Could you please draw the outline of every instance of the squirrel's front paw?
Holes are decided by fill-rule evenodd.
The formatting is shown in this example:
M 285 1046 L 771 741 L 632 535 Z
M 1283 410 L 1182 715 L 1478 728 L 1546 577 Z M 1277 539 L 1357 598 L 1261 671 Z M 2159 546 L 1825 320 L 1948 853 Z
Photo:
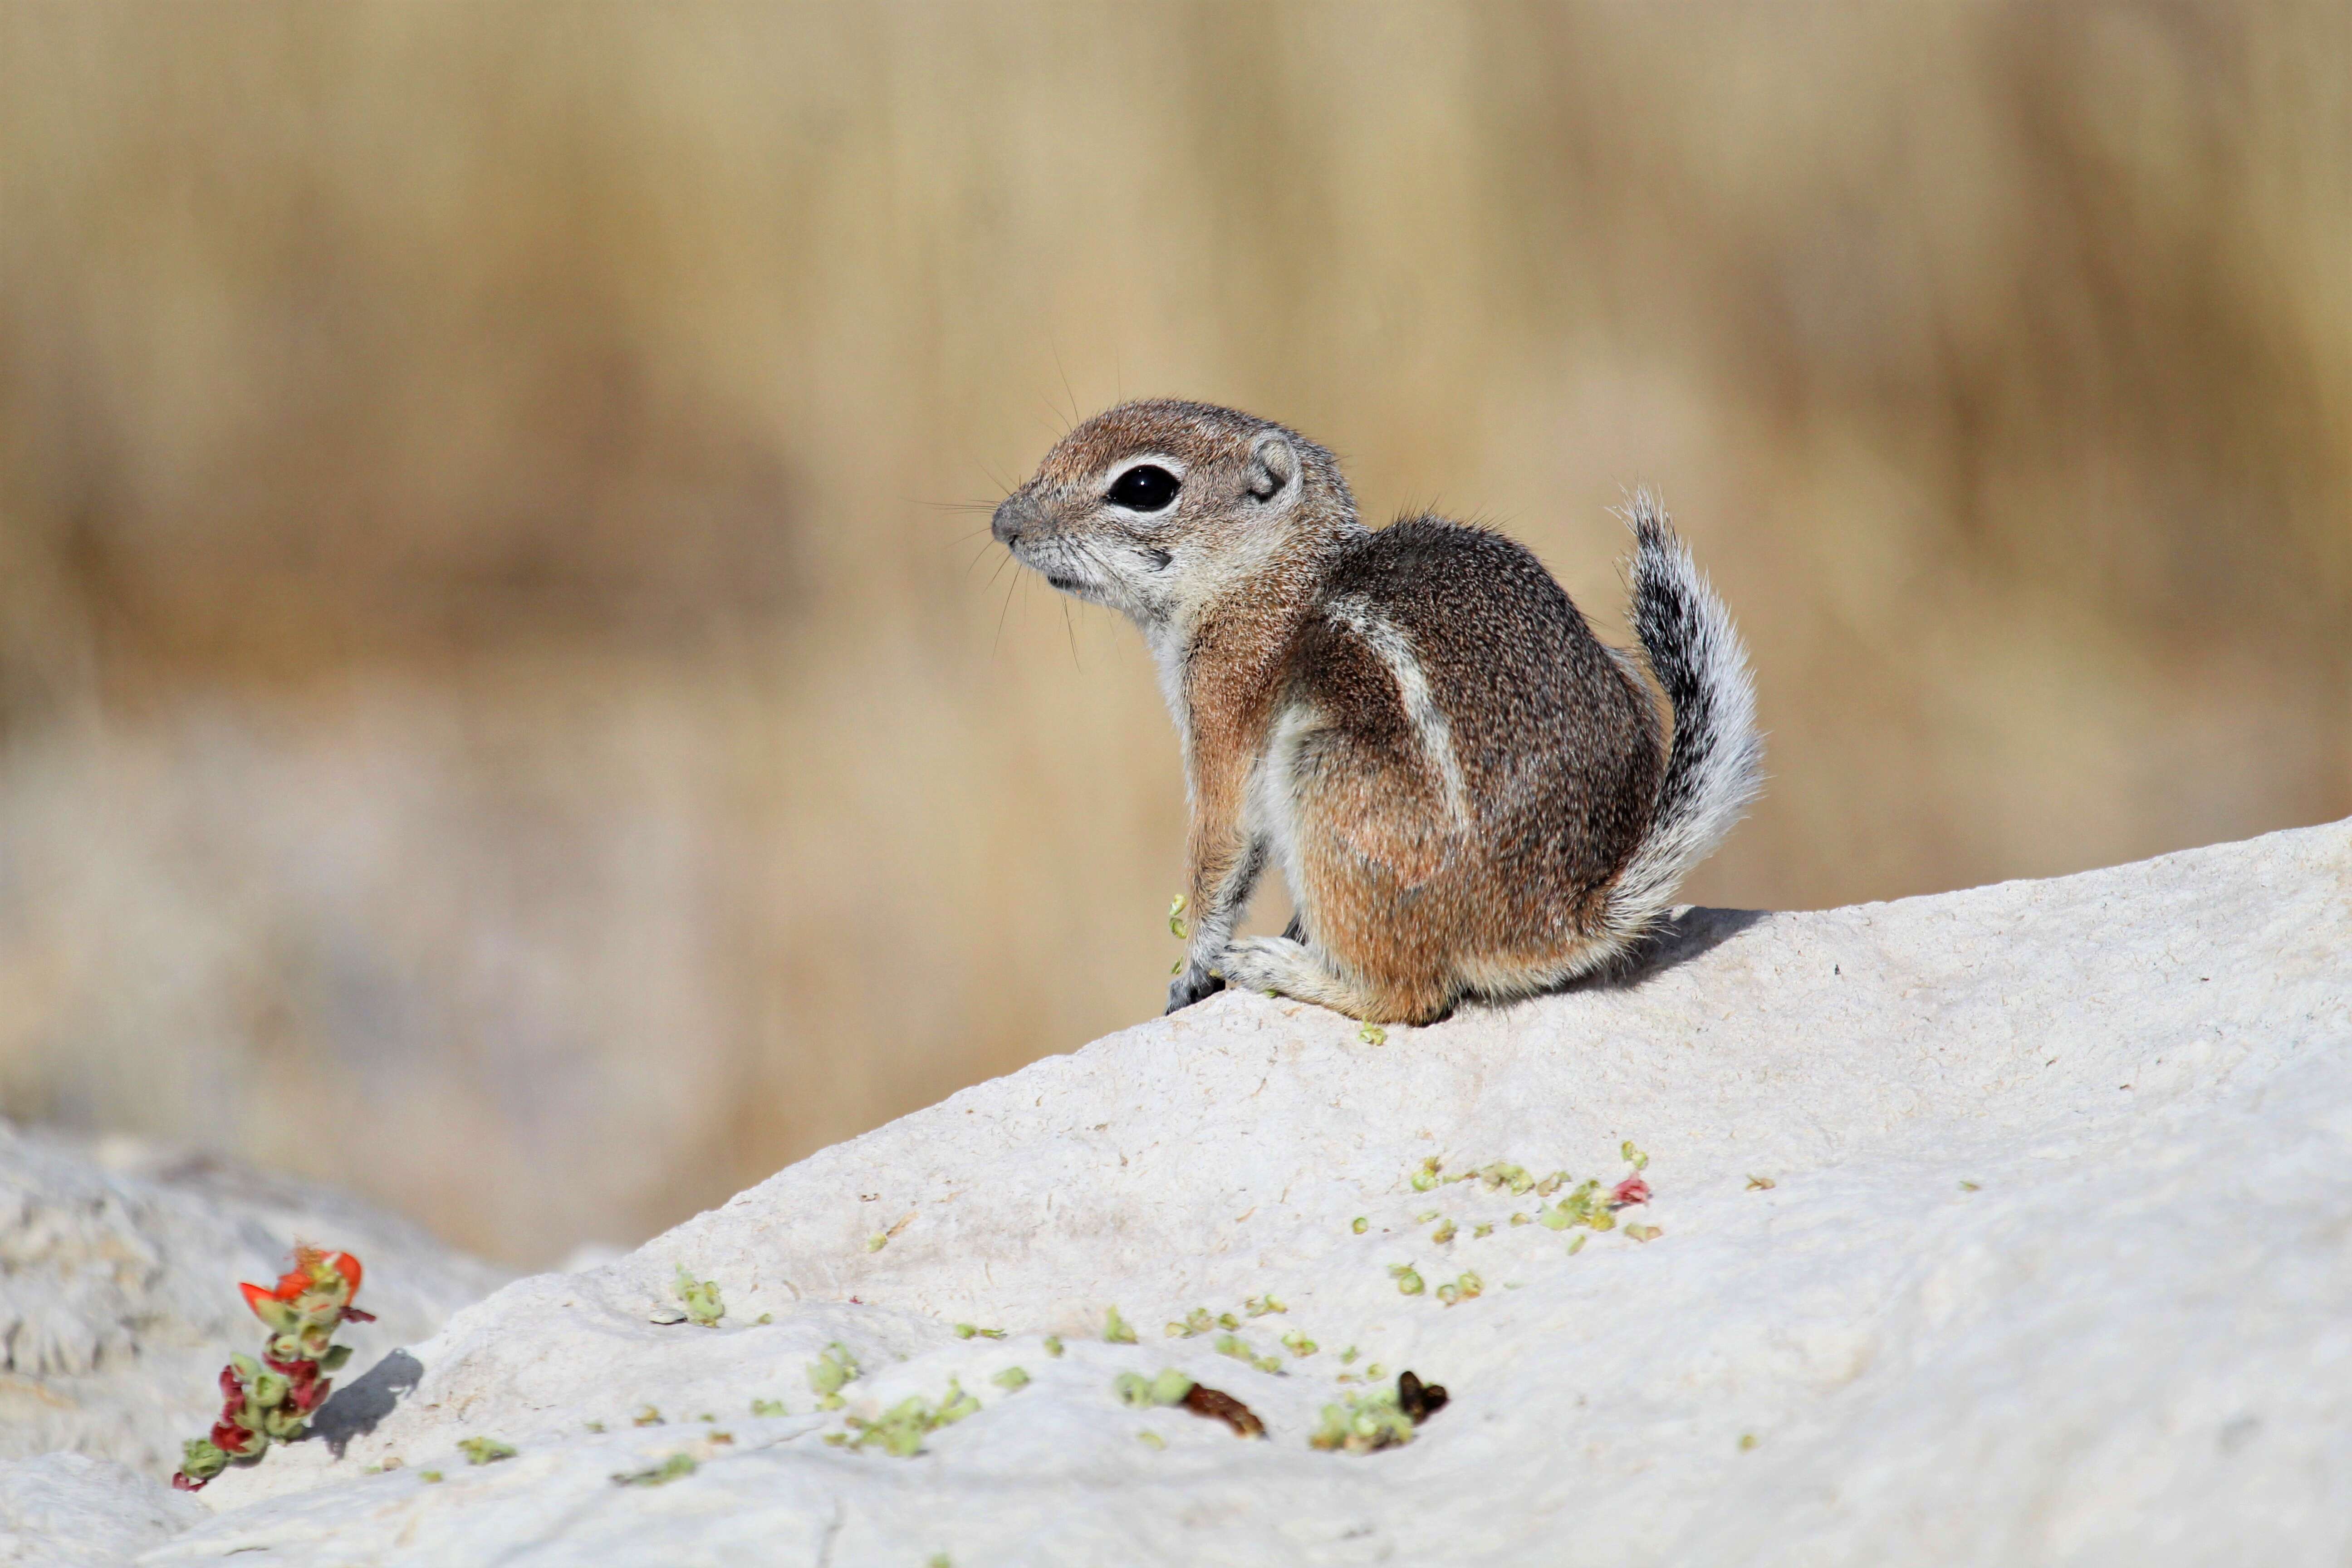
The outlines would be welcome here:
M 1286 938 L 1244 937 L 1227 946 L 1218 962 L 1228 984 L 1238 990 L 1254 991 L 1274 995 L 1289 994 L 1294 985 L 1297 962 L 1305 952 L 1300 944 Z
M 1170 984 L 1165 1013 L 1172 1014 L 1225 988 L 1225 980 L 1197 964 L 1188 964 L 1182 973 Z

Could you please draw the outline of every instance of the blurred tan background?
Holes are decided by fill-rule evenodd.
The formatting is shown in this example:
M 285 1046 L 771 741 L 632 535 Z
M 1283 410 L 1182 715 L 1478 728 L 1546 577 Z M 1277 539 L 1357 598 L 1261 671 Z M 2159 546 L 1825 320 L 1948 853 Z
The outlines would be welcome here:
M 1658 484 L 1752 640 L 1774 776 L 1767 801 L 1688 890 L 1700 902 L 1816 906 L 2066 871 L 2352 813 L 2352 6 L 2228 5 L 915 6 L 10 3 L 0 33 L 0 1100 L 7 1116 L 209 1146 L 345 1183 L 498 1259 L 546 1265 L 582 1241 L 632 1242 L 824 1143 L 1157 1011 L 1182 810 L 1173 738 L 1133 634 L 1008 573 L 978 529 L 1076 411 L 1148 392 L 1227 401 L 1287 420 L 1342 452 L 1370 512 L 1431 502 L 1509 528 L 1618 636 L 1619 487 Z

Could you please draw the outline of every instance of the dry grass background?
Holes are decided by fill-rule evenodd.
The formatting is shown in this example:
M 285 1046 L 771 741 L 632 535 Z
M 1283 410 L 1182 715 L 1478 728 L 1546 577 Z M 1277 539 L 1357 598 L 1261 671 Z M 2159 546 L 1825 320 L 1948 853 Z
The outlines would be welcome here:
M 1171 734 L 1131 633 L 992 572 L 978 511 L 1079 411 L 1146 391 L 1225 400 L 1286 419 L 1341 451 L 1371 509 L 1433 501 L 1515 531 L 1614 629 L 1620 485 L 1659 484 L 1752 639 L 1775 777 L 1768 800 L 1689 889 L 1701 901 L 1813 906 L 2068 870 L 2352 812 L 2352 18 L 2344 5 L 100 5 L 10 1 L 0 14 L 0 1095 L 7 1115 L 208 1144 L 346 1182 L 497 1258 L 544 1264 L 585 1237 L 631 1241 L 817 1146 L 1151 1012 L 1164 984 L 1182 809 Z

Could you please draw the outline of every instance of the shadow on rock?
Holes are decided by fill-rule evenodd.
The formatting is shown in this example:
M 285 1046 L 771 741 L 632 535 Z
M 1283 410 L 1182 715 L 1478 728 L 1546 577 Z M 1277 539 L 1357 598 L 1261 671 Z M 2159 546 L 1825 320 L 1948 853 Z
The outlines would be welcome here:
M 1769 917 L 1769 910 L 1717 909 L 1693 906 L 1682 909 L 1661 924 L 1618 965 L 1603 973 L 1568 984 L 1563 991 L 1627 988 L 1637 985 L 1657 974 L 1705 954 Z
M 419 1383 L 425 1368 L 406 1349 L 394 1349 L 381 1359 L 362 1376 L 337 1389 L 318 1410 L 310 1422 L 310 1434 L 325 1441 L 338 1459 L 353 1438 L 372 1432 Z

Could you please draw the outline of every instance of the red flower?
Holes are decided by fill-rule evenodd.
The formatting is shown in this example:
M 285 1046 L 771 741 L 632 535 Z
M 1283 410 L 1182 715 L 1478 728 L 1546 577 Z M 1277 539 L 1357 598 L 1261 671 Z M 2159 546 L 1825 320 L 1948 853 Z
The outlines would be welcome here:
M 193 1479 L 184 1472 L 175 1472 L 172 1479 L 172 1486 L 175 1489 L 192 1492 L 201 1490 L 208 1482 Z
M 243 1456 L 258 1451 L 261 1440 L 257 1436 L 233 1421 L 225 1419 L 215 1423 L 209 1435 L 214 1445 L 225 1453 L 234 1456 Z
M 1644 1179 L 1638 1174 L 1626 1178 L 1612 1190 L 1612 1206 L 1620 1207 L 1646 1203 L 1652 1197 L 1652 1191 Z

